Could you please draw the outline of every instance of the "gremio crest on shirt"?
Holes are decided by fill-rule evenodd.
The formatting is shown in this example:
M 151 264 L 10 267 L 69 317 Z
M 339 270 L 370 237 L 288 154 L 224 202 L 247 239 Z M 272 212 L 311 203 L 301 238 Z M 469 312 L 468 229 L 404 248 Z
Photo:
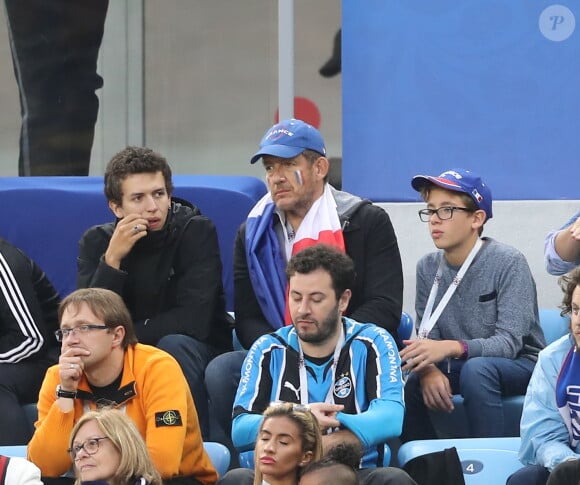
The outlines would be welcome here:
M 334 388 L 333 392 L 336 397 L 343 399 L 349 396 L 352 390 L 352 381 L 348 375 L 342 375 L 336 380 L 334 384 Z

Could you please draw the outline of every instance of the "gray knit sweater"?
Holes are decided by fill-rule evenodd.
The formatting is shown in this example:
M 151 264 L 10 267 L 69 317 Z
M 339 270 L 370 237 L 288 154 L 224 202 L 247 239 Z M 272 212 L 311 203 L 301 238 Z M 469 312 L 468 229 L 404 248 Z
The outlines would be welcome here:
M 525 257 L 514 248 L 489 238 L 482 238 L 485 242 L 428 337 L 435 340 L 463 340 L 467 342 L 469 357 L 488 356 L 511 358 L 526 356 L 535 359 L 539 350 L 545 346 L 545 340 L 539 324 L 535 283 Z M 424 256 L 417 265 L 416 309 L 418 326 L 421 320 L 440 260 L 444 252 L 439 251 Z M 442 279 L 435 302 L 435 308 L 460 268 L 444 263 Z

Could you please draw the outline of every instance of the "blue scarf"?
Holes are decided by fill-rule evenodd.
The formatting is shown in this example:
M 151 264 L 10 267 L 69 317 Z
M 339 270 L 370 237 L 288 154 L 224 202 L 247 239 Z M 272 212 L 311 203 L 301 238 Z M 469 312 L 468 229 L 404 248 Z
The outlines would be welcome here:
M 287 283 L 285 272 L 286 264 L 274 226 L 274 217 L 275 205 L 272 200 L 270 194 L 266 194 L 251 210 L 246 223 L 246 256 L 251 282 L 259 304 L 268 322 L 273 329 L 281 328 L 284 324 L 291 324 L 291 319 L 286 305 Z M 286 252 L 292 255 L 307 247 L 320 243 L 336 247 L 345 253 L 345 243 L 335 202 L 329 185 L 325 184 L 323 195 L 314 202 L 297 229 L 292 246 L 286 248 Z
M 571 449 L 574 449 L 580 441 L 580 356 L 574 345 L 564 360 L 557 380 L 556 389 L 556 402 L 560 413 L 565 423 L 569 433 Z
M 281 328 L 284 324 L 285 310 L 286 279 L 285 272 L 286 261 L 283 256 L 274 227 L 274 217 L 275 205 L 267 193 L 256 205 L 249 214 L 246 224 L 246 258 L 248 265 L 248 269 L 253 289 L 261 309 L 268 322 L 273 329 Z

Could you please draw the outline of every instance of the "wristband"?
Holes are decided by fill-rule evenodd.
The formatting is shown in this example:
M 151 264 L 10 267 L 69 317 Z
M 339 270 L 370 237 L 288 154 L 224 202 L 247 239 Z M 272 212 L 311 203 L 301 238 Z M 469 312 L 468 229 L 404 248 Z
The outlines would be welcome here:
M 466 342 L 462 340 L 460 340 L 459 343 L 461 344 L 463 352 L 462 353 L 459 357 L 458 359 L 461 360 L 466 360 L 468 357 L 468 346 Z
M 64 398 L 75 399 L 77 394 L 76 391 L 69 391 L 63 390 L 59 384 L 56 389 L 56 397 L 59 398 Z

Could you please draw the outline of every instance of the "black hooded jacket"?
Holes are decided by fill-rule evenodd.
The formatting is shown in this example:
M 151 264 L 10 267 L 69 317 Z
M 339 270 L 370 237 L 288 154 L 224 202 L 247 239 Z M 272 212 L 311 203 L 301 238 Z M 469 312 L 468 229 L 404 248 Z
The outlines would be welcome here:
M 231 320 L 225 309 L 225 298 L 222 281 L 222 266 L 216 229 L 213 223 L 200 212 L 198 208 L 182 200 L 173 197 L 167 222 L 162 230 L 152 232 L 137 242 L 129 254 L 123 259 L 119 270 L 108 266 L 103 259 L 117 222 L 92 227 L 83 236 L 79 244 L 77 288 L 96 287 L 111 289 L 123 298 L 133 318 L 138 339 L 142 343 L 154 345 L 164 336 L 172 334 L 187 335 L 222 350 L 231 350 Z

